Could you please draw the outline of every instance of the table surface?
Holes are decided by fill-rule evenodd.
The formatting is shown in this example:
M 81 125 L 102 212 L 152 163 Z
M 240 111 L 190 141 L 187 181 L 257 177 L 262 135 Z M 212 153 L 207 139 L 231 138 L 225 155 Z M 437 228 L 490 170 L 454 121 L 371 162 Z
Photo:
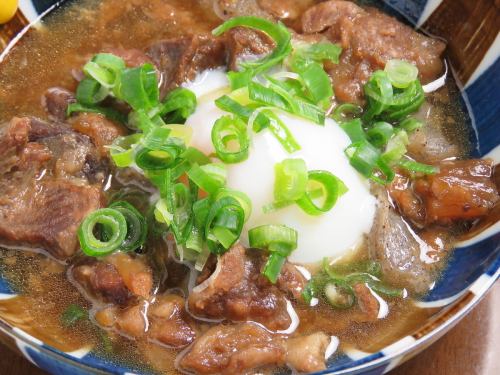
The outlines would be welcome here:
M 500 360 L 499 356 L 500 340 L 500 283 L 497 283 L 494 287 L 478 306 L 453 329 L 441 339 L 417 356 L 391 372 L 390 375 L 419 375 L 423 374 L 450 375 L 495 375 L 500 374 Z M 15 356 L 6 348 L 0 345 L 0 375 L 6 374 L 13 375 L 47 375 L 47 373 L 35 367 L 29 362 L 21 357 Z

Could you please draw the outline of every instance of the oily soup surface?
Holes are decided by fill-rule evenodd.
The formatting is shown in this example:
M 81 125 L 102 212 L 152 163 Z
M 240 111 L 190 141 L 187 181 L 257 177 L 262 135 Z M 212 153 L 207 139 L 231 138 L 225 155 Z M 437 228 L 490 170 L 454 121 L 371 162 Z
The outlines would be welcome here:
M 199 33 L 210 32 L 220 21 L 214 13 L 209 0 L 132 1 L 106 0 L 78 2 L 78 7 L 71 6 L 57 12 L 37 31 L 28 34 L 0 67 L 0 122 L 7 121 L 14 116 L 25 115 L 46 117 L 40 104 L 40 97 L 48 87 L 61 86 L 73 90 L 77 87 L 71 72 L 77 69 L 94 54 L 109 47 L 142 48 L 159 39 L 173 37 L 188 33 Z M 105 357 L 112 358 L 144 368 L 173 373 L 173 360 L 176 352 L 143 342 L 127 340 L 117 335 L 106 333 L 87 321 L 79 322 L 73 329 L 65 329 L 60 322 L 61 313 L 72 303 L 90 307 L 81 295 L 67 280 L 64 266 L 39 254 L 5 249 L 0 251 L 0 270 L 22 296 L 9 301 L 0 301 L 0 317 L 21 328 L 50 345 L 65 351 L 70 351 L 86 346 L 92 347 Z M 385 319 L 369 323 L 356 321 L 357 309 L 343 311 L 321 306 L 315 310 L 297 307 L 301 323 L 297 332 L 301 334 L 321 330 L 328 334 L 338 336 L 343 347 L 351 345 L 365 351 L 375 350 L 412 331 L 435 311 L 417 309 L 409 299 L 389 301 L 390 315 Z M 459 136 L 458 144 L 466 146 L 465 137 Z M 207 329 L 207 324 L 200 324 L 200 332 Z M 110 194 L 120 187 L 116 185 L 112 187 Z M 363 252 L 361 248 L 357 257 L 363 258 Z M 457 116 L 452 112 L 445 114 L 451 117 Z

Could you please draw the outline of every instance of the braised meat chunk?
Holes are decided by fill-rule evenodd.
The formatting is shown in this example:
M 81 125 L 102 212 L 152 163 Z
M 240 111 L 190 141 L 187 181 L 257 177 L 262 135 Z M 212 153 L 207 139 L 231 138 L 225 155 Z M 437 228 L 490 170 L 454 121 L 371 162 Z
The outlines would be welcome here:
M 69 127 L 61 124 L 49 124 L 36 119 L 26 118 L 15 118 L 2 128 L 0 138 L 0 153 L 3 159 L 0 163 L 0 189 L 2 193 L 0 200 L 0 237 L 12 241 L 41 248 L 58 258 L 64 259 L 74 254 L 78 248 L 76 232 L 80 223 L 86 215 L 100 207 L 103 200 L 102 192 L 99 185 L 90 184 L 86 174 L 89 159 L 100 160 L 94 147 L 88 138 L 73 132 Z
M 283 338 L 274 336 L 264 329 L 255 324 L 245 323 L 246 324 L 224 326 L 222 325 L 213 327 L 195 341 L 194 345 L 180 361 L 180 368 L 193 371 L 202 374 L 231 374 L 244 373 L 244 371 L 267 366 L 283 364 L 287 355 L 283 343 Z
M 284 330 L 290 325 L 291 320 L 287 311 L 285 295 L 260 274 L 264 263 L 260 254 L 245 249 L 240 245 L 236 245 L 220 258 L 216 269 L 210 277 L 192 291 L 188 299 L 188 306 L 190 311 L 197 316 L 214 319 L 226 319 L 236 321 L 244 321 L 251 320 L 261 323 L 272 330 Z
M 224 66 L 226 62 L 226 53 L 224 41 L 208 35 L 197 35 L 195 36 L 184 37 L 156 42 L 148 49 L 147 53 L 162 75 L 161 88 L 161 96 L 164 96 L 168 91 L 184 82 L 194 79 L 197 73 L 209 68 Z
M 391 59 L 405 60 L 414 64 L 418 67 L 421 81 L 426 83 L 434 79 L 441 73 L 443 66 L 441 55 L 445 48 L 445 44 L 438 40 L 427 37 L 402 24 L 395 19 L 371 8 L 365 9 L 359 7 L 351 2 L 335 0 L 321 3 L 307 10 L 302 17 L 302 28 L 305 33 L 325 31 L 325 35 L 332 41 L 340 44 L 343 48 L 340 65 L 331 65 L 328 70 L 332 78 L 336 96 L 340 101 L 351 102 L 361 101 L 363 94 L 363 86 L 373 71 L 384 68 L 386 62 Z
M 83 290 L 84 294 L 90 299 L 106 303 L 113 303 L 119 305 L 126 305 L 130 300 L 141 299 L 148 299 L 152 291 L 153 285 L 153 279 L 151 270 L 141 257 L 136 257 L 123 253 L 117 253 L 99 260 L 86 258 L 82 264 L 78 264 L 71 268 L 70 274 L 79 287 Z
M 228 65 L 231 70 L 236 71 L 238 70 L 238 63 L 247 58 L 254 58 L 257 56 L 263 55 L 271 52 L 274 47 L 274 42 L 265 34 L 261 32 L 247 28 L 239 27 L 232 29 L 228 32 L 227 41 L 228 58 L 229 62 Z
M 123 335 L 137 339 L 144 338 L 148 341 L 166 346 L 170 348 L 181 348 L 193 342 L 196 336 L 196 331 L 192 328 L 193 322 L 184 309 L 184 298 L 173 294 L 159 295 L 154 302 L 150 304 L 144 301 L 137 302 L 124 308 L 120 308 L 116 306 L 108 306 L 96 312 L 95 319 L 100 325 L 106 329 L 112 329 Z
M 188 352 L 180 358 L 179 367 L 183 369 L 201 374 L 240 374 L 270 366 L 282 366 L 286 364 L 301 372 L 319 371 L 325 369 L 325 352 L 330 339 L 323 333 L 318 333 L 286 340 L 286 336 L 273 334 L 254 323 L 245 323 L 237 325 L 221 325 L 211 328 L 202 336 L 198 338 Z
M 500 199 L 495 185 L 492 180 L 493 170 L 493 163 L 488 160 L 466 160 L 462 161 L 446 161 L 439 164 L 439 172 L 433 175 L 429 175 L 417 180 L 415 184 L 415 192 L 420 196 L 424 203 L 426 212 L 426 222 L 436 222 L 447 224 L 455 220 L 470 220 L 486 215 Z
M 66 89 L 58 87 L 54 87 L 47 90 L 42 97 L 42 105 L 47 113 L 49 118 L 54 121 L 64 121 L 66 118 L 67 109 L 69 104 L 76 102 L 76 99 L 74 93 Z
M 112 143 L 116 137 L 127 134 L 125 130 L 122 126 L 117 124 L 100 114 L 90 113 L 81 113 L 76 116 L 68 120 L 75 131 L 87 135 L 98 149 L 102 157 L 108 156 L 108 151 L 106 147 Z

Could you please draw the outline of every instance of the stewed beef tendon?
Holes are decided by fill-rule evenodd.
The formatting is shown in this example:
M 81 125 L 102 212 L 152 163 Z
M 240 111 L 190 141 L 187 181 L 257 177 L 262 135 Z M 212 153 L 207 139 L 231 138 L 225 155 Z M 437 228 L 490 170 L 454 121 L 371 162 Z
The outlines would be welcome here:
M 50 15 L 43 28 L 31 31 L 0 65 L 0 271 L 23 296 L 0 302 L 0 317 L 14 323 L 61 350 L 72 351 L 88 345 L 100 354 L 146 370 L 164 373 L 229 374 L 271 373 L 284 369 L 304 373 L 325 370 L 326 359 L 340 338 L 340 351 L 348 347 L 372 352 L 410 333 L 435 310 L 418 309 L 413 302 L 427 293 L 445 268 L 455 242 L 463 234 L 488 222 L 500 205 L 492 160 L 468 160 L 468 134 L 453 80 L 429 95 L 414 116 L 425 124 L 409 134 L 406 146 L 409 157 L 434 169 L 431 175 L 394 167 L 395 177 L 389 185 L 371 183 L 371 193 L 378 202 L 371 230 L 353 252 L 337 263 L 338 270 L 348 270 L 354 281 L 349 285 L 328 281 L 312 299 L 312 290 L 325 264 L 302 265 L 281 259 L 279 275 L 273 284 L 263 273 L 270 260 L 269 253 L 235 243 L 222 254 L 212 254 L 200 265 L 174 246 L 165 226 L 151 224 L 160 214 L 151 210 L 159 195 L 148 174 L 139 174 L 139 168 L 117 169 L 109 153 L 115 139 L 135 133 L 120 122 L 137 114 L 126 102 L 110 95 L 101 103 L 113 116 L 92 111 L 69 113 L 82 94 L 76 88 L 86 76 L 84 64 L 100 51 L 117 55 L 129 69 L 151 64 L 151 75 L 158 79 L 160 100 L 208 69 L 235 70 L 271 53 L 278 44 L 264 32 L 239 26 L 217 37 L 210 32 L 225 20 L 238 16 L 256 16 L 281 23 L 290 29 L 293 46 L 330 41 L 342 47 L 338 65 L 326 60 L 323 65 L 334 90 L 333 105 L 345 103 L 367 104 L 363 88 L 375 70 L 383 70 L 388 60 L 404 60 L 418 67 L 418 78 L 424 85 L 444 75 L 444 42 L 420 33 L 377 9 L 342 0 L 319 1 L 309 0 L 266 1 L 262 0 L 83 0 Z M 146 217 L 150 229 L 144 245 L 134 251 L 121 251 L 97 257 L 86 256 L 79 247 L 78 230 L 83 219 L 90 213 L 117 201 L 128 200 Z

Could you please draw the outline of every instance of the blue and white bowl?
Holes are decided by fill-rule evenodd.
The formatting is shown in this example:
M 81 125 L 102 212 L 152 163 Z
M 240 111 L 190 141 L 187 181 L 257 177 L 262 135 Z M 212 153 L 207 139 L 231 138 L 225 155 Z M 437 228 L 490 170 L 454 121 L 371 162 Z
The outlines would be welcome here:
M 474 148 L 473 157 L 489 157 L 500 162 L 500 99 L 500 62 L 499 11 L 494 2 L 477 1 L 459 2 L 452 0 L 385 0 L 384 10 L 417 26 L 429 33 L 447 40 L 452 72 L 463 85 L 462 104 L 468 114 Z M 375 353 L 349 352 L 333 358 L 328 364 L 328 369 L 318 374 L 383 374 L 420 352 L 441 337 L 471 310 L 487 292 L 500 276 L 500 221 L 474 238 L 459 244 L 442 277 L 427 297 L 420 303 L 420 307 L 436 309 L 436 313 L 414 332 Z M 88 347 L 72 352 L 62 352 L 29 335 L 20 329 L 5 322 L 0 311 L 0 340 L 20 352 L 30 361 L 39 367 L 53 374 L 82 374 L 97 373 L 130 374 L 136 373 L 138 369 L 126 367 L 97 356 Z M 37 22 L 53 9 L 63 5 L 65 1 L 47 0 L 20 0 L 20 9 L 8 30 L 0 28 L 0 47 L 6 47 L 11 38 L 19 39 L 27 29 L 26 23 Z M 16 295 L 7 282 L 0 274 L 0 300 L 11 298 Z

